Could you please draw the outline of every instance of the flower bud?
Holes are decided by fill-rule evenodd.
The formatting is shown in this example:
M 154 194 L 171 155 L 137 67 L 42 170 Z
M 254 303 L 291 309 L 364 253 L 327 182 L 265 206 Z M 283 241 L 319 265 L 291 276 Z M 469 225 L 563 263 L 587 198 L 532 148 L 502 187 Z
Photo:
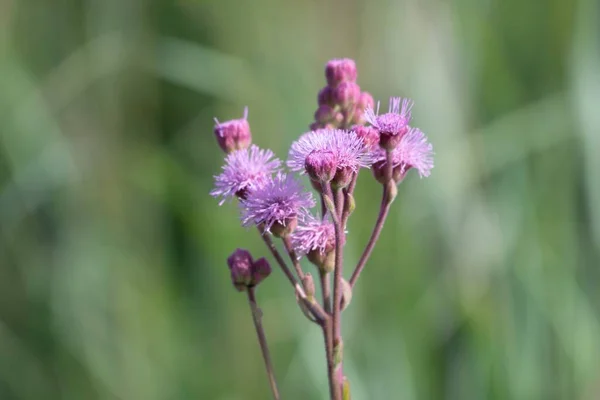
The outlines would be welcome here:
M 354 173 L 354 169 L 347 167 L 341 167 L 343 168 L 338 168 L 334 177 L 331 181 L 332 188 L 337 190 L 342 189 L 349 185 L 352 180 Z
M 282 222 L 276 222 L 271 226 L 270 231 L 275 237 L 282 238 L 286 237 L 294 231 L 298 224 L 297 217 L 291 217 Z
M 324 124 L 335 119 L 336 112 L 331 106 L 327 105 L 320 105 L 318 109 L 316 110 L 314 115 L 315 121 L 319 123 Z
M 305 170 L 313 181 L 324 183 L 331 181 L 335 175 L 337 167 L 336 157 L 333 152 L 326 150 L 314 150 L 306 156 L 305 165 Z
M 270 275 L 271 271 L 270 265 L 265 258 L 261 258 L 254 262 L 252 266 L 252 284 L 257 285 Z
M 343 82 L 349 81 L 352 82 L 356 81 L 357 75 L 357 71 L 356 66 L 354 60 L 349 59 L 335 59 L 331 60 L 326 64 L 325 73 L 327 81 L 330 86 L 334 87 Z
M 306 295 L 309 299 L 314 298 L 315 294 L 315 286 L 314 281 L 311 274 L 307 272 L 302 280 L 303 285 Z
M 362 92 L 359 97 L 357 104 L 357 105 L 360 109 L 364 111 L 368 108 L 373 108 L 374 106 L 374 100 L 371 94 L 367 92 Z
M 251 145 L 252 138 L 249 124 L 247 120 L 248 109 L 246 107 L 245 109 L 243 118 L 228 121 L 221 123 L 215 119 L 214 133 L 218 143 L 222 150 L 227 153 L 230 153 L 236 150 L 245 149 Z
M 345 108 L 358 102 L 361 94 L 359 85 L 353 82 L 342 82 L 334 89 L 333 94 L 334 99 L 335 103 Z
M 359 125 L 354 125 L 351 129 L 355 132 L 358 137 L 362 139 L 365 146 L 370 149 L 374 149 L 378 145 L 380 140 L 379 135 L 379 131 L 372 127 L 363 126 Z
M 237 248 L 235 252 L 230 255 L 227 261 L 231 274 L 232 283 L 238 291 L 243 291 L 248 286 L 252 285 L 252 271 L 253 261 L 250 253 L 246 250 Z
M 334 91 L 332 87 L 326 86 L 319 91 L 318 96 L 318 105 L 326 105 L 333 106 L 334 102 Z

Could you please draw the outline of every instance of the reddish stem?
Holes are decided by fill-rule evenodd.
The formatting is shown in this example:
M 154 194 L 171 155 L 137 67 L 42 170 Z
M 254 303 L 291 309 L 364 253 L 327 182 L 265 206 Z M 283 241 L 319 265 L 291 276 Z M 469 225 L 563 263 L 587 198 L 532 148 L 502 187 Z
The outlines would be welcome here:
M 263 327 L 261 321 L 261 312 L 257 304 L 253 287 L 248 287 L 247 292 L 248 298 L 253 320 L 261 350 L 264 361 L 269 382 L 274 400 L 280 400 L 280 399 L 271 359 Z

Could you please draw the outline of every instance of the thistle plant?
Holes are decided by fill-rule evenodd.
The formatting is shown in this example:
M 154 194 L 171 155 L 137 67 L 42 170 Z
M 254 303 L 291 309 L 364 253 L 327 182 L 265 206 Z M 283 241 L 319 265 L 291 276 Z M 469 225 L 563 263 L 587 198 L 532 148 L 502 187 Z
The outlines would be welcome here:
M 356 62 L 349 59 L 333 59 L 325 65 L 327 84 L 318 94 L 318 106 L 308 132 L 304 133 L 291 145 L 286 164 L 277 159 L 272 151 L 251 144 L 252 140 L 247 108 L 242 118 L 221 123 L 217 119 L 214 131 L 219 146 L 227 154 L 221 174 L 215 176 L 215 186 L 211 194 L 222 204 L 229 199 L 238 201 L 242 226 L 255 227 L 282 272 L 290 283 L 300 309 L 307 319 L 320 327 L 323 334 L 330 395 L 331 400 L 350 400 L 349 378 L 344 375 L 343 360 L 342 312 L 350 303 L 353 289 L 366 265 L 378 239 L 392 204 L 398 193 L 398 186 L 413 168 L 420 177 L 428 177 L 433 166 L 433 150 L 424 133 L 411 125 L 412 99 L 390 97 L 388 113 L 381 113 L 369 93 L 363 92 L 357 82 Z M 350 271 L 343 259 L 348 220 L 356 207 L 353 195 L 360 169 L 371 169 L 373 178 L 382 186 L 380 209 L 370 237 L 357 264 Z M 248 251 L 237 248 L 228 259 L 232 282 L 236 290 L 246 292 L 274 399 L 280 399 L 265 333 L 261 324 L 262 316 L 255 294 L 257 286 L 271 274 L 271 267 L 264 257 L 255 261 Z M 301 261 L 304 257 L 315 266 L 321 292 L 320 299 L 315 294 L 315 283 L 310 272 L 303 269 Z M 303 175 L 307 176 L 313 189 L 309 190 L 302 183 Z

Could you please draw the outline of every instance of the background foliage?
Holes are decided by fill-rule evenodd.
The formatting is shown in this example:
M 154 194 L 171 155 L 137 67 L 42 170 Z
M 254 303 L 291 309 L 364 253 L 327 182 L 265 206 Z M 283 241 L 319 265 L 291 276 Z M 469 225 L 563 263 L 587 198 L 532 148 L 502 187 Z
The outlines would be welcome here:
M 239 227 L 234 204 L 221 207 L 208 194 L 223 157 L 212 138 L 212 118 L 237 118 L 248 104 L 255 142 L 285 157 L 290 143 L 306 129 L 316 105 L 316 92 L 324 85 L 323 66 L 330 57 L 355 57 L 361 86 L 381 100 L 395 94 L 415 99 L 414 123 L 430 136 L 437 155 L 432 177 L 420 181 L 413 173 L 401 186 L 392 214 L 344 319 L 347 367 L 355 399 L 596 399 L 600 397 L 600 208 L 600 112 L 600 5 L 597 1 L 441 0 L 331 0 L 327 1 L 223 0 L 0 0 L 0 399 L 268 399 L 268 388 L 245 297 L 231 289 L 224 258 L 237 246 L 250 248 L 256 256 L 267 254 L 255 233 Z M 304 321 L 281 273 L 276 273 L 258 290 L 281 387 L 285 399 L 322 399 L 328 394 L 320 330 Z M 379 202 L 379 189 L 366 172 L 359 179 L 357 211 L 350 221 L 346 260 L 355 263 L 372 227 Z

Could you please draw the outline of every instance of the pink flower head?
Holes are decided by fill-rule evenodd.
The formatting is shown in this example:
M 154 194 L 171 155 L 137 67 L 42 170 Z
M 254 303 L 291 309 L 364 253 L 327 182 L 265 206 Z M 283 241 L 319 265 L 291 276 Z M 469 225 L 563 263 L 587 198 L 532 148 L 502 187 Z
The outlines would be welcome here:
M 299 225 L 291 236 L 292 245 L 298 255 L 302 256 L 312 251 L 317 251 L 321 254 L 331 251 L 335 246 L 335 232 L 333 223 L 326 218 L 322 220 L 314 217 L 312 215 L 308 215 L 303 224 Z
M 322 129 L 303 134 L 299 139 L 292 144 L 288 157 L 287 166 L 294 171 L 305 171 L 306 157 L 314 151 L 327 151 L 332 153 L 335 157 L 335 163 L 338 170 L 342 168 L 347 169 L 351 169 L 354 173 L 361 167 L 368 168 L 373 161 L 371 152 L 369 152 L 362 139 L 358 137 L 354 131 L 348 131 L 336 129 Z
M 397 145 L 401 138 L 408 130 L 411 117 L 411 110 L 414 104 L 412 100 L 407 98 L 391 97 L 389 104 L 389 109 L 388 113 L 379 115 L 379 102 L 375 112 L 372 108 L 368 108 L 365 113 L 365 118 L 371 125 L 379 130 L 381 135 L 381 146 L 389 150 L 393 149 Z
M 274 157 L 272 150 L 263 150 L 253 144 L 249 149 L 245 149 L 234 151 L 226 156 L 222 174 L 215 176 L 215 188 L 209 193 L 214 197 L 221 198 L 219 205 L 221 205 L 229 198 L 236 196 L 240 198 L 245 198 L 250 190 L 254 190 L 268 182 L 274 172 L 278 171 L 281 165 L 281 161 Z
M 298 219 L 303 220 L 306 213 L 315 203 L 311 193 L 305 191 L 301 183 L 291 175 L 287 175 L 283 173 L 278 173 L 275 177 L 268 180 L 265 184 L 258 188 L 249 192 L 248 196 L 240 202 L 242 213 L 242 222 L 243 226 L 257 225 L 269 233 L 275 224 L 277 228 L 286 227 L 290 224 L 296 224 Z
M 343 59 L 335 59 L 331 60 L 326 64 L 325 73 L 328 84 L 333 87 L 337 86 L 340 82 L 352 82 L 356 81 L 357 75 L 357 71 L 355 61 L 351 59 L 345 58 Z
M 421 177 L 428 177 L 434 165 L 433 156 L 433 146 L 428 141 L 424 133 L 419 128 L 410 128 L 407 134 L 403 136 L 398 145 L 392 152 L 393 172 L 393 177 L 396 182 L 400 182 L 411 168 L 416 169 Z M 378 180 L 383 177 L 383 173 L 386 163 L 386 151 L 380 148 L 376 150 L 376 160 L 373 166 L 373 171 Z
M 244 110 L 243 118 L 227 121 L 222 123 L 215 119 L 214 133 L 219 145 L 225 153 L 230 153 L 236 150 L 245 149 L 250 146 L 252 139 L 250 128 L 247 120 L 248 112 L 247 106 Z

